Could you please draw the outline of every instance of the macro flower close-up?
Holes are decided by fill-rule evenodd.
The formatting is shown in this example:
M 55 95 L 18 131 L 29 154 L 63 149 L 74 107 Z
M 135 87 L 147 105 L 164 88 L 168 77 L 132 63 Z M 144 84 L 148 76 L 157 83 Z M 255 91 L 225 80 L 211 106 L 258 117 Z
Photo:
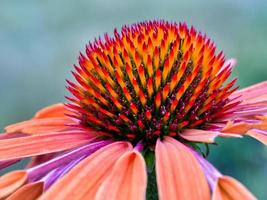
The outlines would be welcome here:
M 115 28 L 112 36 L 107 34 L 86 45 L 85 51 L 80 53 L 78 62 L 71 70 L 75 81 L 66 80 L 66 87 L 70 94 L 66 96 L 66 102 L 56 103 L 40 110 L 30 119 L 7 126 L 0 136 L 0 169 L 6 168 L 20 161 L 30 158 L 30 161 L 25 168 L 10 171 L 0 177 L 0 199 L 57 199 L 105 199 L 124 200 L 149 199 L 174 200 L 178 199 L 201 200 L 247 200 L 256 199 L 249 189 L 235 178 L 222 173 L 206 159 L 211 145 L 215 145 L 216 138 L 235 138 L 252 137 L 267 146 L 267 80 L 241 89 L 236 84 L 237 78 L 230 78 L 231 73 L 237 62 L 235 58 L 227 58 L 209 37 L 184 23 L 153 20 L 123 26 L 120 30 Z M 238 70 L 242 70 L 242 66 L 237 66 Z

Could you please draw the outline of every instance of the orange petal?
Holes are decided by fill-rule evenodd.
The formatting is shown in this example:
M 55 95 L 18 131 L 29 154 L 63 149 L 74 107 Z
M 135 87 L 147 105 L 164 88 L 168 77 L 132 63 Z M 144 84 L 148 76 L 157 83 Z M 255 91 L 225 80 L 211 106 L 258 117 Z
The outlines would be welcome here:
M 230 133 L 243 134 L 247 132 L 251 127 L 251 125 L 247 123 L 243 122 L 238 123 L 234 124 L 233 122 L 229 121 L 226 125 L 221 131 L 221 132 L 226 133 Z
M 185 139 L 190 141 L 199 142 L 209 143 L 213 143 L 215 142 L 215 138 L 221 133 L 214 131 L 209 131 L 194 129 L 188 129 L 179 134 L 179 135 Z
M 264 121 L 267 121 L 267 115 L 263 115 L 265 116 L 256 116 L 257 119 L 260 119 Z
M 10 160 L 19 158 L 28 157 L 45 154 L 55 152 L 57 152 L 77 147 L 89 142 L 93 139 L 88 134 L 76 132 L 62 132 L 60 133 L 54 133 L 39 135 L 32 135 L 23 137 L 1 140 L 0 141 L 0 160 Z
M 111 171 L 113 166 L 116 162 L 120 156 L 121 156 L 126 152 L 131 150 L 132 148 L 131 144 L 127 142 L 117 142 L 106 146 L 100 149 L 82 161 L 56 183 L 42 196 L 41 196 L 40 200 L 51 199 L 63 200 L 94 199 L 96 192 L 100 185 L 105 179 Z
M 233 178 L 228 176 L 221 176 L 223 177 L 219 177 L 219 178 L 216 185 L 215 190 L 213 194 L 212 200 L 256 200 L 256 196 L 255 198 L 243 185 Z
M 252 127 L 258 129 L 263 130 L 267 130 L 267 120 L 263 120 L 265 121 L 262 121 L 258 123 L 252 124 Z
M 96 200 L 103 200 L 107 199 L 112 200 L 140 200 L 145 199 L 147 180 L 146 167 L 145 162 L 142 156 L 139 152 L 135 151 L 131 151 L 124 154 L 116 163 L 110 175 L 104 182 L 100 187 L 98 191 L 96 196 Z
M 23 130 L 24 133 L 30 134 L 34 135 L 32 134 L 45 134 L 51 132 L 59 132 L 69 130 L 67 129 L 69 128 L 64 125 L 60 126 L 48 126 L 32 127 L 28 127 L 24 129 Z
M 159 195 L 161 200 L 167 200 L 188 199 L 193 200 L 206 199 L 210 199 L 210 192 L 207 181 L 203 172 L 197 160 L 187 147 L 181 143 L 169 137 L 165 137 L 163 141 L 158 140 L 156 146 L 156 172 Z
M 256 139 L 266 145 L 267 145 L 267 131 L 264 131 L 256 129 L 252 129 L 250 130 L 245 134 L 248 135 Z
M 33 182 L 35 183 L 30 183 L 23 186 L 17 190 L 17 191 L 7 198 L 7 200 L 21 200 L 22 198 L 28 200 L 36 200 L 43 192 L 44 187 L 44 183 L 42 182 Z
M 43 118 L 60 117 L 65 117 L 65 113 L 66 113 L 65 107 L 63 103 L 56 103 L 58 104 L 54 104 L 50 106 L 44 108 L 39 111 L 35 114 L 34 118 Z
M 43 118 L 41 119 L 33 119 L 26 121 L 21 122 L 7 126 L 5 129 L 8 133 L 19 132 L 21 132 L 30 134 L 42 132 L 54 131 L 59 131 L 68 128 L 64 125 L 69 124 L 74 122 L 70 119 L 66 118 Z
M 13 171 L 4 175 L 0 177 L 0 199 L 7 197 L 9 195 L 15 191 L 25 183 L 27 179 L 27 175 L 26 171 L 20 170 L 16 170 L 18 171 Z
M 29 134 L 38 134 L 45 133 L 49 132 L 62 131 L 67 129 L 66 124 L 71 124 L 75 123 L 75 121 L 69 117 L 68 118 L 65 114 L 69 112 L 65 109 L 64 104 L 60 103 L 58 103 L 44 108 L 36 113 L 33 119 L 21 122 L 7 126 L 5 129 L 8 133 L 21 132 Z

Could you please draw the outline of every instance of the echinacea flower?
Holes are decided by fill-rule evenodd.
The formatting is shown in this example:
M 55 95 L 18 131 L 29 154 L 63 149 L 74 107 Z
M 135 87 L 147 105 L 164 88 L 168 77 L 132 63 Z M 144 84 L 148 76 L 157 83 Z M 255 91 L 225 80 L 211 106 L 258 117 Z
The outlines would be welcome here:
M 120 33 L 115 29 L 113 38 L 105 34 L 104 39 L 98 39 L 86 46 L 86 53 L 79 56 L 79 64 L 72 73 L 76 79 L 76 83 L 69 81 L 67 87 L 73 96 L 67 98 L 70 103 L 53 105 L 38 111 L 32 119 L 5 127 L 7 132 L 0 135 L 0 168 L 4 168 L 26 158 L 32 158 L 26 168 L 10 172 L 0 177 L 0 198 L 15 199 L 98 199 L 120 199 L 125 200 L 145 199 L 147 188 L 153 188 L 161 200 L 181 199 L 197 200 L 256 199 L 243 185 L 233 178 L 222 174 L 205 159 L 199 149 L 199 145 L 208 145 L 214 143 L 216 137 L 235 137 L 250 136 L 267 145 L 267 82 L 260 83 L 241 90 L 234 86 L 236 79 L 226 82 L 235 64 L 235 59 L 225 60 L 222 52 L 217 53 L 215 45 L 212 41 L 192 27 L 188 28 L 184 23 L 177 24 L 164 21 L 149 21 L 123 27 Z

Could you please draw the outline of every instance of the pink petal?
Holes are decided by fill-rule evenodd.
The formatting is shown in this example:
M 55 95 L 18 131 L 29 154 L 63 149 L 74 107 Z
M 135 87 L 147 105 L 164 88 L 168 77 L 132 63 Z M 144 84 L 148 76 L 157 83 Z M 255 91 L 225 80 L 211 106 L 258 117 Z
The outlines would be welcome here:
M 234 138 L 238 137 L 238 138 L 242 137 L 242 136 L 238 134 L 226 133 L 221 132 L 217 131 L 202 130 L 196 129 L 188 129 L 179 134 L 181 137 L 189 141 L 197 142 L 210 143 L 214 143 L 217 136 L 218 137 L 236 137 Z
M 256 200 L 256 197 L 255 197 L 239 182 L 233 178 L 228 176 L 223 176 L 219 177 L 216 185 L 215 190 L 212 197 L 212 200 Z
M 230 97 L 230 99 L 235 98 L 239 96 L 242 96 L 238 99 L 242 100 L 245 100 L 249 102 L 254 99 L 254 102 L 257 102 L 265 100 L 266 102 L 267 86 L 267 81 L 263 81 L 265 82 L 258 83 L 254 85 L 248 87 L 237 91 L 233 93 Z M 264 97 L 262 99 L 258 98 L 262 95 L 264 95 Z M 256 101 L 255 99 L 256 97 Z
M 140 200 L 145 199 L 147 180 L 146 167 L 145 162 L 142 156 L 139 152 L 135 151 L 131 151 L 124 154 L 116 163 L 108 178 L 104 182 L 101 186 L 96 196 L 96 200 L 103 200 L 107 199 L 112 200 Z
M 7 200 L 21 200 L 22 198 L 26 200 L 36 200 L 43 192 L 44 185 L 43 182 L 37 182 L 33 183 L 30 183 L 23 186 L 17 190 L 17 191 L 7 198 Z
M 28 157 L 62 151 L 80 146 L 84 144 L 88 143 L 94 139 L 87 134 L 78 132 L 62 132 L 60 133 L 53 133 L 38 135 L 32 135 L 23 137 L 1 140 L 0 141 L 0 160 L 9 160 Z
M 24 184 L 26 183 L 27 179 L 27 175 L 26 171 L 20 170 L 16 170 L 18 171 L 13 171 L 6 174 L 0 177 L 0 199 L 7 197 L 9 195 L 15 191 L 19 188 Z
M 165 137 L 163 141 L 157 140 L 156 147 L 156 172 L 158 188 L 159 196 L 161 200 L 167 200 L 188 199 L 193 200 L 206 199 L 210 199 L 210 192 L 207 181 L 203 172 L 200 165 L 195 157 L 188 148 L 181 143 L 170 137 Z

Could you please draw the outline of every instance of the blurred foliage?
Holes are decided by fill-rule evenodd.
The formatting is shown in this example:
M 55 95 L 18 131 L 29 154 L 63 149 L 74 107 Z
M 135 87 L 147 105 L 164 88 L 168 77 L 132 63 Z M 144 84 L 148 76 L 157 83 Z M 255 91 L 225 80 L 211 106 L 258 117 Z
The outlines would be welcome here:
M 238 65 L 235 70 L 233 76 L 239 76 L 238 84 L 242 87 L 265 80 L 267 76 L 266 66 L 267 62 L 267 41 L 266 37 L 267 29 L 267 0 L 231 0 L 211 1 L 205 0 L 171 1 L 149 0 L 145 1 L 137 0 L 120 1 L 116 0 L 65 1 L 61 0 L 55 1 L 51 0 L 41 1 L 27 0 L 23 1 L 1 0 L 0 5 L 0 109 L 0 130 L 8 124 L 27 119 L 31 117 L 35 111 L 47 105 L 64 100 L 63 96 L 67 94 L 64 86 L 66 78 L 71 79 L 72 64 L 77 63 L 77 58 L 79 51 L 84 51 L 85 45 L 88 41 L 92 41 L 95 37 L 102 36 L 105 32 L 112 33 L 114 27 L 121 27 L 122 25 L 150 19 L 163 19 L 175 21 L 184 21 L 205 33 L 216 42 L 219 50 L 223 49 L 227 57 L 235 57 L 238 61 Z M 267 199 L 266 185 L 267 175 L 267 149 L 257 141 L 247 139 L 224 139 L 218 140 L 218 146 L 212 146 L 209 158 L 216 167 L 224 173 L 231 175 L 242 181 L 259 199 Z

